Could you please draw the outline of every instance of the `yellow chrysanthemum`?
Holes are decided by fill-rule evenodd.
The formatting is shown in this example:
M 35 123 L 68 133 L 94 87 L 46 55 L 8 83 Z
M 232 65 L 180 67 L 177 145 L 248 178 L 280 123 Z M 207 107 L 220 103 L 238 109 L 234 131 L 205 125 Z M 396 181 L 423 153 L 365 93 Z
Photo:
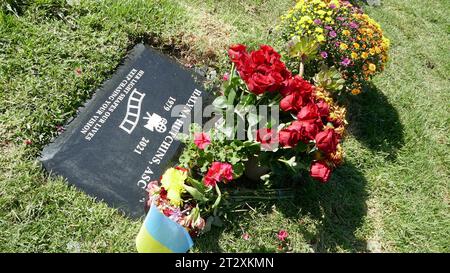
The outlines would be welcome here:
M 351 58 L 355 60 L 358 58 L 358 54 L 356 52 L 352 52 L 351 54 Z
M 348 45 L 344 43 L 341 43 L 339 46 L 341 50 L 346 50 L 348 47 Z
M 376 70 L 376 65 L 372 63 L 370 63 L 369 66 L 369 70 L 373 72 L 377 71 Z
M 348 30 L 343 30 L 342 33 L 347 36 L 351 35 L 350 34 L 350 31 Z
M 361 56 L 363 59 L 367 59 L 368 57 L 368 53 L 367 52 L 363 52 L 361 55 Z

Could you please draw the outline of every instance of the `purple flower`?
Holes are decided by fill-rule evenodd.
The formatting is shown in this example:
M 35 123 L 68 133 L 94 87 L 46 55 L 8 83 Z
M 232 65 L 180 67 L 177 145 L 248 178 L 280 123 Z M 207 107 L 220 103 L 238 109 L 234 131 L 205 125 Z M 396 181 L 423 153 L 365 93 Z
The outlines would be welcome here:
M 335 9 L 336 7 L 337 6 L 333 3 L 331 3 L 329 7 L 332 9 Z
M 335 46 L 338 47 L 340 46 L 340 42 L 338 40 L 336 43 L 335 41 Z
M 346 68 L 349 64 L 350 65 L 351 62 L 349 58 L 345 58 L 341 61 L 341 65 L 345 66 Z
M 330 30 L 332 30 L 332 27 L 327 25 L 326 27 L 325 25 L 325 29 Z
M 323 59 L 324 57 L 324 59 L 328 57 L 328 53 L 324 51 L 323 50 L 320 54 Z
M 315 19 L 313 22 L 315 23 L 313 24 L 319 25 L 323 22 L 319 19 Z
M 344 21 L 346 19 L 344 17 L 338 16 L 336 19 L 340 21 Z
M 332 30 L 332 31 L 329 32 L 329 36 L 333 38 L 335 38 L 337 36 L 336 32 Z
M 349 26 L 351 26 L 349 27 L 355 29 L 358 28 L 358 24 L 354 22 L 350 22 Z

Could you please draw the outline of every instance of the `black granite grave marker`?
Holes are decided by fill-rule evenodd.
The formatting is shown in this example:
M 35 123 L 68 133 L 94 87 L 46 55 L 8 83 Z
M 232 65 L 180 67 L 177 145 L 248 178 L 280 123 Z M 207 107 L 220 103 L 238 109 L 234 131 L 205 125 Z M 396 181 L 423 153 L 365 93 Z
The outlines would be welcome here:
M 176 132 L 180 130 L 183 124 L 190 123 L 191 119 L 185 116 L 201 109 L 198 105 L 206 95 L 197 75 L 189 71 L 176 62 L 155 50 L 140 44 L 131 51 L 124 63 L 112 77 L 98 90 L 76 118 L 68 125 L 66 131 L 45 148 L 40 159 L 47 170 L 67 178 L 68 182 L 83 190 L 90 195 L 104 201 L 113 207 L 118 208 L 134 218 L 144 215 L 145 186 L 150 181 L 158 179 L 169 165 L 176 163 L 176 156 L 180 149 L 180 142 L 175 139 Z M 181 105 L 183 110 L 176 115 L 172 116 L 173 105 Z

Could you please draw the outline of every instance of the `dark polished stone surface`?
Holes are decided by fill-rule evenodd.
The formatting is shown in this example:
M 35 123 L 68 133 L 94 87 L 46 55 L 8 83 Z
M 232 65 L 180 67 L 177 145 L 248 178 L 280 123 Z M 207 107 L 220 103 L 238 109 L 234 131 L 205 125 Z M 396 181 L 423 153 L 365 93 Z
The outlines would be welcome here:
M 188 124 L 195 115 L 201 115 L 201 103 L 206 97 L 201 78 L 172 59 L 151 48 L 138 44 L 128 55 L 123 64 L 116 72 L 94 95 L 61 135 L 43 150 L 40 160 L 49 172 L 65 177 L 67 181 L 95 198 L 121 210 L 131 217 L 136 218 L 144 214 L 145 187 L 148 182 L 159 178 L 167 167 L 176 163 L 181 146 L 179 141 L 175 139 L 176 132 L 185 130 L 184 125 Z

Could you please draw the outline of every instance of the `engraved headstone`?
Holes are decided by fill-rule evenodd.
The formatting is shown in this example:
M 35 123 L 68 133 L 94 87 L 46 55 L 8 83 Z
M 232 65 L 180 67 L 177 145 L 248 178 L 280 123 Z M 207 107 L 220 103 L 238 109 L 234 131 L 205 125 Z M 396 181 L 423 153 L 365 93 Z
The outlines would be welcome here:
M 192 117 L 201 117 L 201 104 L 206 95 L 198 76 L 172 59 L 149 47 L 138 44 L 129 54 L 123 65 L 116 72 L 94 95 L 61 135 L 43 150 L 40 160 L 48 171 L 65 177 L 68 182 L 99 200 L 103 200 L 111 206 L 120 209 L 133 218 L 143 216 L 144 210 L 145 188 L 148 182 L 158 179 L 169 165 L 176 163 L 181 144 L 176 138 L 176 134 L 191 122 Z

